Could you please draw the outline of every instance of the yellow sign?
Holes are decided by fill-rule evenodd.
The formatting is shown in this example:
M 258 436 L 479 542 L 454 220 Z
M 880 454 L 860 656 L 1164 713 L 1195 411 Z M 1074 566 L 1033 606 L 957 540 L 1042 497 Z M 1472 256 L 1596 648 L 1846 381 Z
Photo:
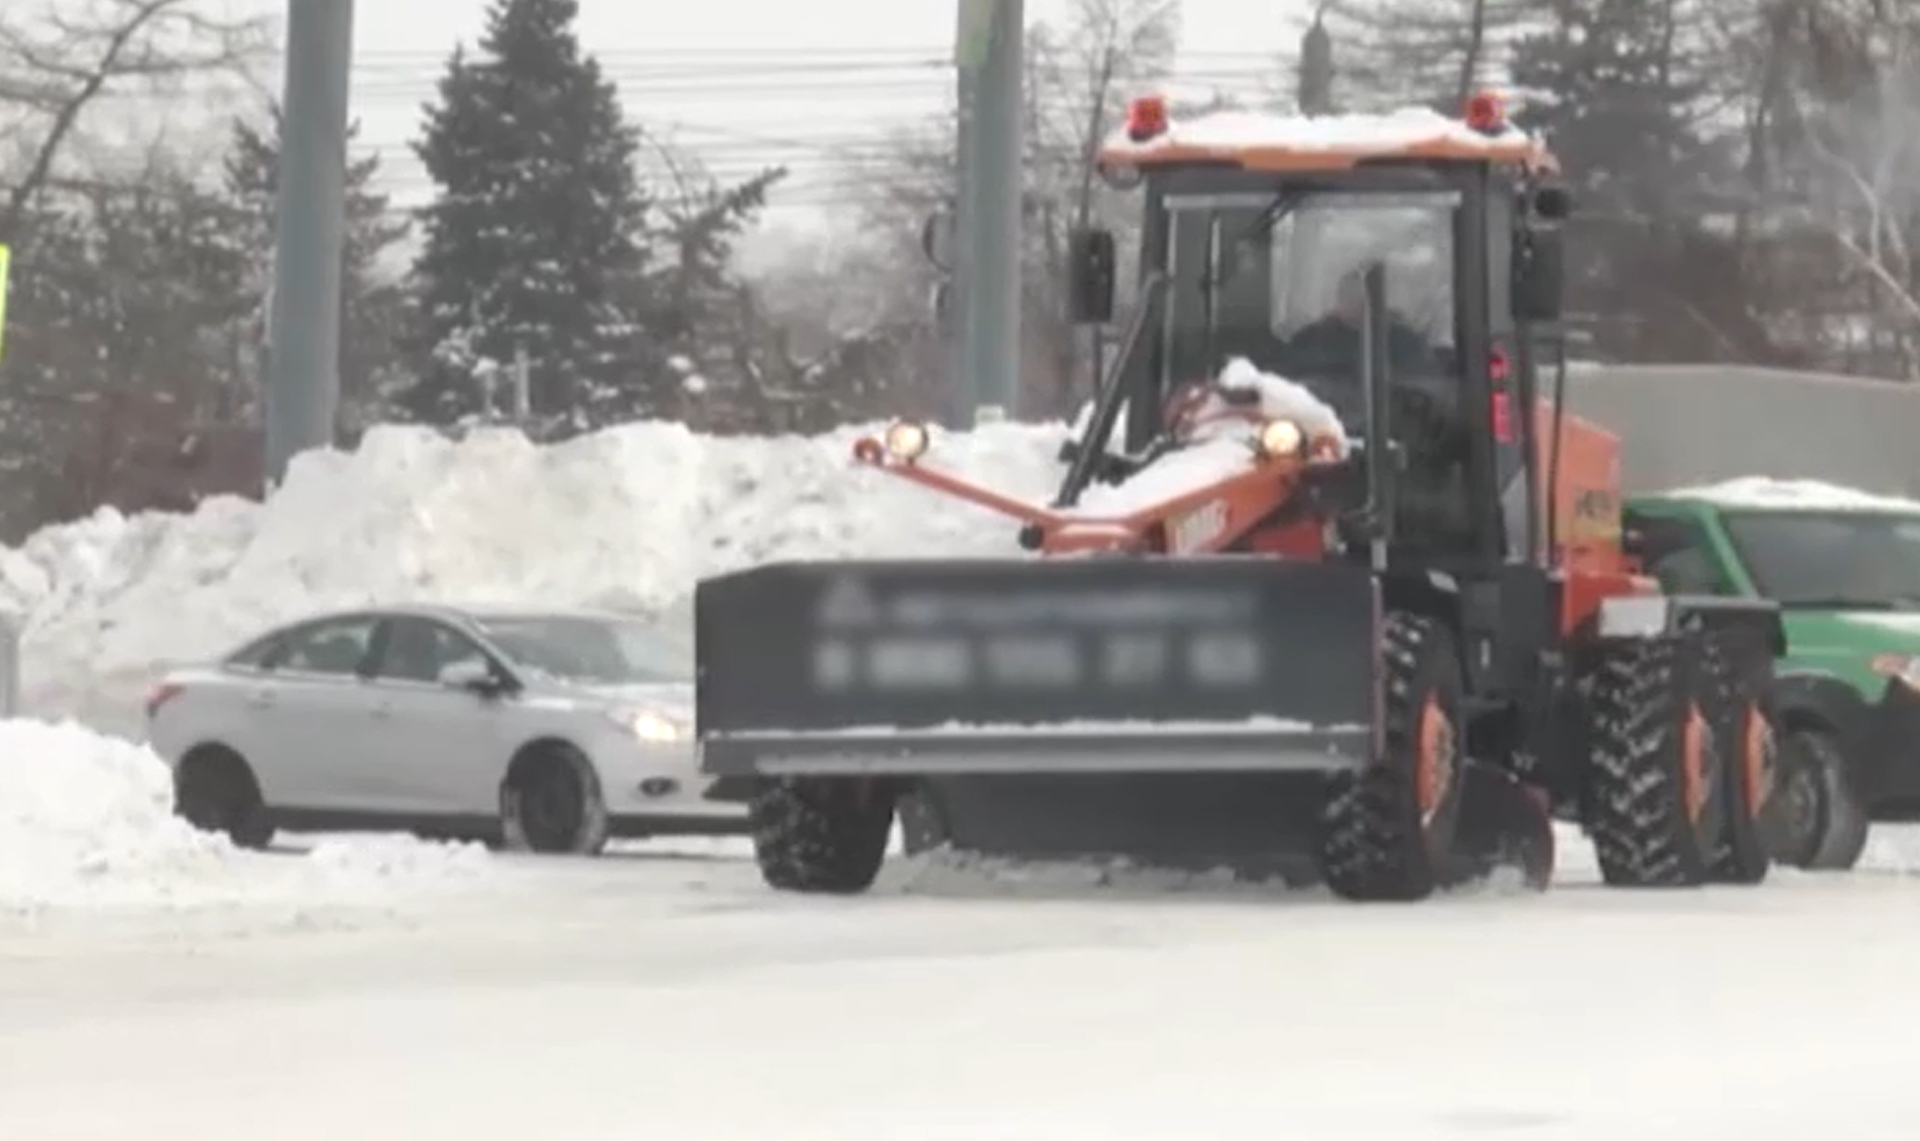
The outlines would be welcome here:
M 4 360 L 4 342 L 6 327 L 6 319 L 8 288 L 10 277 L 10 248 L 4 244 L 0 244 L 0 360 Z

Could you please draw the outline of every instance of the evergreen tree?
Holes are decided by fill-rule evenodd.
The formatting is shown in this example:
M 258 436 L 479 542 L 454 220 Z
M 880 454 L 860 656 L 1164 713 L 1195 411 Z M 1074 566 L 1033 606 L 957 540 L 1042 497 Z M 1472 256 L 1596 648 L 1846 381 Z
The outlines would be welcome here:
M 0 384 L 0 543 L 15 542 L 34 527 L 80 515 L 108 502 L 129 511 L 154 506 L 183 507 L 167 483 L 191 465 L 184 443 L 219 415 L 221 398 L 232 389 L 234 339 L 245 310 L 242 284 L 250 267 L 230 236 L 234 213 L 227 202 L 196 184 L 193 167 L 158 156 L 132 185 L 99 184 L 53 194 L 20 220 L 32 252 L 31 272 L 16 272 L 11 301 L 5 384 Z
M 1457 114 L 1475 86 L 1502 81 L 1509 44 L 1520 28 L 1539 19 L 1543 0 L 1354 0 L 1336 5 L 1322 1 L 1316 26 L 1325 26 L 1339 82 L 1329 84 L 1341 110 L 1425 105 L 1449 115 Z
M 478 59 L 455 51 L 416 151 L 440 192 L 424 213 L 425 245 L 415 265 L 420 309 L 412 340 L 419 376 L 402 401 L 416 417 L 443 424 L 479 412 L 489 398 L 486 378 L 508 368 L 523 351 L 529 363 L 531 410 L 539 429 L 575 431 L 657 411 L 665 374 L 639 334 L 638 318 L 645 312 L 646 208 L 635 167 L 639 135 L 625 120 L 614 87 L 577 42 L 575 0 L 493 0 Z
M 409 300 L 396 274 L 380 264 L 412 229 L 405 218 L 375 186 L 381 170 L 377 154 L 349 159 L 346 175 L 346 227 L 342 271 L 342 338 L 340 359 L 343 427 L 352 430 L 384 417 L 387 396 L 398 381 L 394 365 Z M 282 116 L 278 105 L 270 107 L 266 129 L 246 119 L 235 119 L 224 167 L 225 190 L 240 214 L 234 237 L 241 248 L 253 254 L 253 272 L 247 286 L 247 299 L 253 308 L 253 340 L 258 341 L 268 318 Z M 349 127 L 348 145 L 358 137 L 358 123 Z
M 1547 26 L 1515 44 L 1513 82 L 1525 95 L 1524 124 L 1542 133 L 1561 159 L 1581 203 L 1572 245 L 1576 260 L 1570 267 L 1573 307 L 1592 318 L 1592 331 L 1601 355 L 1632 359 L 1683 359 L 1726 352 L 1727 324 L 1674 292 L 1698 267 L 1717 263 L 1697 220 L 1710 206 L 1721 178 L 1722 152 L 1697 130 L 1707 89 L 1702 58 L 1689 40 L 1689 30 L 1708 25 L 1696 0 L 1657 4 L 1641 0 L 1552 0 L 1539 15 Z

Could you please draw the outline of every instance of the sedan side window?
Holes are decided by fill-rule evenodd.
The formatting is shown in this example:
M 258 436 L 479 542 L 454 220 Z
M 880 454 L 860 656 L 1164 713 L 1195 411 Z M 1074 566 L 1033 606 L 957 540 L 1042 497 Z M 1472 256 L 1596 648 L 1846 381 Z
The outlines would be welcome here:
M 225 663 L 229 668 L 247 671 L 257 671 L 269 668 L 284 656 L 283 649 L 288 636 L 283 633 L 276 633 L 257 640 L 231 655 Z
M 378 620 L 371 617 L 358 617 L 317 623 L 291 633 L 280 642 L 277 652 L 262 663 L 264 668 L 325 675 L 352 675 L 359 669 L 366 656 Z
M 384 650 L 373 672 L 377 679 L 436 683 L 449 666 L 471 662 L 486 663 L 485 654 L 473 640 L 444 623 L 416 617 L 400 617 L 389 622 Z

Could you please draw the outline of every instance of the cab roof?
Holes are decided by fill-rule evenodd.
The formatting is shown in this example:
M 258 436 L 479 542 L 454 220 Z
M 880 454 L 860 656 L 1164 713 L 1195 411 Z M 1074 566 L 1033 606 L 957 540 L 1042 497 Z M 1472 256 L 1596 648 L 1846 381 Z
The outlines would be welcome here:
M 1920 500 L 1872 492 L 1818 480 L 1747 476 L 1708 485 L 1676 488 L 1634 497 L 1636 503 L 1696 503 L 1720 509 L 1777 513 L 1819 513 L 1920 514 Z
M 1098 154 L 1097 165 L 1104 174 L 1190 164 L 1227 164 L 1250 170 L 1273 172 L 1330 172 L 1346 170 L 1368 160 L 1483 161 L 1546 173 L 1558 171 L 1557 159 L 1536 138 L 1509 123 L 1494 132 L 1477 131 L 1463 120 L 1418 107 L 1386 114 L 1307 116 L 1218 109 L 1184 116 L 1176 106 L 1160 111 L 1165 127 L 1142 142 L 1129 133 L 1139 105 L 1129 123 L 1108 139 Z

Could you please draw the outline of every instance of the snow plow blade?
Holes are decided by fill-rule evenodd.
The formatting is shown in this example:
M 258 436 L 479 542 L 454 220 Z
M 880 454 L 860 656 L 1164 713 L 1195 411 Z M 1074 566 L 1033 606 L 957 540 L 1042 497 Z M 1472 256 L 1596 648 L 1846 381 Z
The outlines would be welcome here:
M 1123 856 L 1158 864 L 1241 867 L 1249 850 L 1276 856 L 1291 838 L 1312 838 L 1327 774 L 1364 766 L 1375 746 L 1379 588 L 1366 569 L 1345 565 L 1224 557 L 1173 561 L 1099 558 L 779 564 L 705 581 L 696 592 L 697 723 L 705 772 L 744 790 L 758 777 L 872 776 L 898 788 L 910 849 L 940 845 L 1025 857 Z

